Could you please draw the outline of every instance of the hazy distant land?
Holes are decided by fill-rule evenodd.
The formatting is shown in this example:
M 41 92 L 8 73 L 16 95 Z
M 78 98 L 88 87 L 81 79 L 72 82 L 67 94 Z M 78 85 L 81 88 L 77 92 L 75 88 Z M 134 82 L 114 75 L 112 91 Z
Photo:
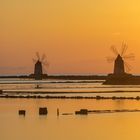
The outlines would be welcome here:
M 108 75 L 101 75 L 103 76 L 97 75 L 45 75 L 44 74 L 43 79 L 53 79 L 68 80 L 106 80 L 107 76 Z M 33 76 L 31 75 L 11 75 L 13 76 L 6 75 L 8 76 L 3 75 L 5 76 L 0 76 L 0 78 L 29 78 L 33 79 Z

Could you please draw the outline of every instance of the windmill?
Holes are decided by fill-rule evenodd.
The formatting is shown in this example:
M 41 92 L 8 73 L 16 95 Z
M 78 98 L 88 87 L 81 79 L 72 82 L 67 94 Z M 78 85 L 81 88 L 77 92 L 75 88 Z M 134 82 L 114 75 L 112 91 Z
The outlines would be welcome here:
M 116 48 L 115 46 L 111 46 L 111 50 L 114 54 L 116 56 L 112 57 L 108 57 L 107 60 L 109 62 L 114 62 L 114 73 L 112 74 L 117 75 L 123 75 L 129 72 L 132 68 L 127 61 L 132 60 L 134 60 L 134 55 L 133 53 L 127 54 L 126 54 L 128 47 L 125 43 L 122 43 L 121 51 L 119 52 Z
M 49 65 L 46 59 L 46 55 L 44 53 L 40 58 L 40 55 L 37 51 L 36 53 L 36 58 L 33 58 L 33 61 L 35 65 L 34 68 L 34 74 L 35 80 L 42 80 L 44 74 L 42 74 L 46 72 L 45 67 L 48 67 Z

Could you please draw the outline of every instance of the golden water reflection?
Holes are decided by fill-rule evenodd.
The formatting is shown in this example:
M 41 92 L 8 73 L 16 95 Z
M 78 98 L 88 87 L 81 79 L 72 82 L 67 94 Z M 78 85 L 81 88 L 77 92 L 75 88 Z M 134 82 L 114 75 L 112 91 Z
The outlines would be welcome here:
M 31 99 L 0 99 L 0 133 L 1 131 L 0 139 L 3 140 L 62 140 L 133 140 L 139 140 L 140 138 L 139 132 L 140 128 L 140 113 L 123 113 L 101 114 L 90 114 L 87 116 L 78 116 L 74 115 L 66 116 L 60 115 L 58 118 L 56 111 L 58 107 L 60 110 L 60 114 L 65 113 L 75 113 L 73 112 L 82 108 L 93 109 L 140 109 L 140 101 L 127 100 L 123 101 L 103 100 L 97 101 L 99 100 L 92 100 L 87 99 L 79 100 L 61 100 Z M 38 108 L 43 106 L 47 106 L 49 112 L 47 116 L 41 118 L 38 114 Z M 26 117 L 18 116 L 18 109 L 26 109 L 27 113 Z

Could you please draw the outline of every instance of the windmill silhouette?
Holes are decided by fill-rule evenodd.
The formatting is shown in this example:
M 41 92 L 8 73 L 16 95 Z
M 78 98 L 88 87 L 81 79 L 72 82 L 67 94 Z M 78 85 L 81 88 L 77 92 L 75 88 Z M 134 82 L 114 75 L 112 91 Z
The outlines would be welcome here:
M 35 65 L 34 68 L 34 76 L 35 80 L 42 80 L 43 79 L 43 75 L 45 75 L 42 73 L 46 72 L 45 66 L 46 67 L 50 66 L 49 65 L 46 59 L 46 55 L 44 53 L 41 58 L 40 55 L 37 51 L 36 53 L 36 58 L 33 58 L 33 61 Z
M 119 52 L 116 48 L 115 46 L 111 46 L 111 50 L 114 54 L 116 56 L 112 57 L 107 57 L 107 61 L 110 62 L 114 62 L 114 70 L 113 74 L 116 75 L 123 75 L 129 72 L 132 68 L 127 61 L 131 60 L 135 60 L 133 59 L 135 58 L 133 53 L 127 54 L 126 54 L 128 47 L 125 43 L 122 43 L 121 51 Z

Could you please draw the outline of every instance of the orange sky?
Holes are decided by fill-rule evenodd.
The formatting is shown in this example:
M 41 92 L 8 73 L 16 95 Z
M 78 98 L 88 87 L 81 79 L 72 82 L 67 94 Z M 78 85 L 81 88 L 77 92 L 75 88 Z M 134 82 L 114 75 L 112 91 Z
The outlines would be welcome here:
M 48 71 L 49 74 L 104 74 L 112 72 L 113 64 L 108 64 L 105 57 L 112 55 L 110 47 L 113 43 L 120 48 L 122 41 L 126 41 L 129 47 L 128 53 L 134 52 L 136 61 L 130 62 L 133 68 L 131 72 L 136 74 L 140 74 L 140 6 L 140 2 L 137 0 L 76 0 L 7 0 L 0 0 L 0 74 L 28 74 L 33 72 L 33 64 L 32 60 L 35 56 L 36 51 L 40 52 L 40 54 L 45 53 L 50 64 Z

